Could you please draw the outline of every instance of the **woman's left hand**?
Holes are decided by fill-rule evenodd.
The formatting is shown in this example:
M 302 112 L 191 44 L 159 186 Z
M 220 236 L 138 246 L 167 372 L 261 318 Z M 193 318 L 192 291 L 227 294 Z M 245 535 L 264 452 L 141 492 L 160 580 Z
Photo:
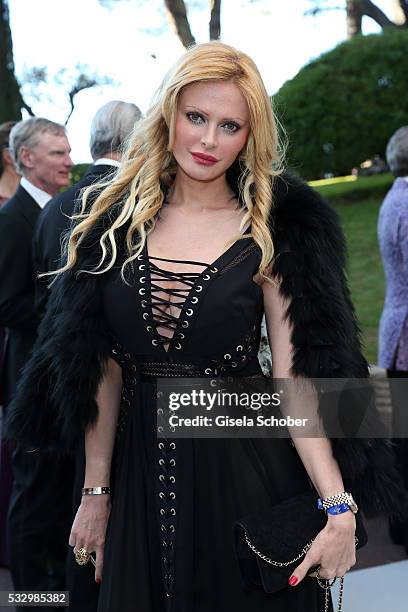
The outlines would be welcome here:
M 339 515 L 328 515 L 327 525 L 319 532 L 301 564 L 296 567 L 289 579 L 289 584 L 292 586 L 298 585 L 308 573 L 309 570 L 312 566 L 319 565 L 319 577 L 323 579 L 330 579 L 343 576 L 356 562 L 355 535 L 356 520 L 354 515 L 350 510 Z

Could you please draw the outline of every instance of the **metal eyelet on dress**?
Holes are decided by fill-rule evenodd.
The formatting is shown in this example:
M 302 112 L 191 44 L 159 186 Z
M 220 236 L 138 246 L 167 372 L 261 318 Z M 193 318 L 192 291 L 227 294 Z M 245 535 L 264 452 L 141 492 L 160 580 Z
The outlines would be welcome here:
M 185 336 L 181 331 L 180 333 L 179 331 L 178 336 L 180 339 L 184 339 L 185 337 Z
M 159 492 L 158 495 L 160 499 L 161 499 L 165 498 L 165 494 L 163 492 Z
M 218 384 L 217 383 L 216 379 L 211 379 L 210 384 L 210 386 L 214 387 Z
M 218 268 L 214 267 L 209 270 L 213 273 L 214 273 L 218 272 Z
M 177 481 L 176 480 L 175 476 L 170 476 L 169 479 L 172 484 L 173 484 Z
M 159 442 L 158 444 L 158 448 L 161 449 L 165 448 L 164 447 L 164 443 L 163 442 Z
M 151 327 L 150 325 L 146 327 L 146 329 L 148 332 L 152 332 L 153 330 L 152 325 Z
M 170 531 L 173 532 L 175 531 L 175 528 L 173 524 L 172 523 L 169 527 Z
M 146 312 L 144 312 L 143 315 L 142 314 L 144 320 L 147 320 L 149 318 L 149 314 Z
M 163 524 L 161 524 L 161 530 L 162 532 L 166 532 L 167 531 L 167 527 Z
M 197 296 L 193 296 L 191 299 L 191 301 L 194 305 L 195 304 L 198 302 L 198 298 Z
M 173 516 L 177 515 L 176 514 L 176 512 L 175 508 L 171 508 L 170 510 L 170 514 Z
M 152 343 L 153 346 L 157 346 L 158 345 L 158 341 L 155 339 L 153 339 L 151 343 Z
M 163 432 L 163 428 L 162 426 L 158 426 L 157 431 L 159 432 L 157 433 L 161 433 Z
M 175 349 L 177 350 L 180 350 L 182 347 L 180 343 L 178 343 L 175 345 Z
M 196 292 L 201 292 L 203 288 L 201 285 L 198 285 L 195 289 Z
M 185 321 L 182 321 L 182 326 L 183 328 L 187 328 L 189 326 L 189 322 L 187 320 L 183 320 Z
M 171 466 L 175 466 L 176 464 L 176 460 L 174 459 L 170 459 L 170 462 L 169 462 Z
M 187 309 L 186 312 L 187 316 L 192 316 L 193 312 L 193 309 Z
M 143 255 L 141 253 L 137 258 L 138 260 L 142 260 L 143 259 Z
M 173 425 L 171 425 L 170 428 L 171 433 L 174 433 L 176 431 L 176 427 Z
M 141 303 L 142 308 L 146 308 L 147 304 L 147 301 L 146 300 L 142 300 Z
M 159 465 L 162 466 L 163 466 L 165 462 L 164 459 L 163 460 L 162 458 L 158 460 Z
M 203 280 L 209 280 L 211 278 L 210 275 L 207 274 L 203 276 Z
M 141 264 L 139 267 L 139 270 L 144 270 L 146 266 L 145 264 Z
M 243 350 L 243 346 L 241 345 L 239 345 L 236 347 L 236 351 L 241 351 Z
M 160 510 L 160 513 L 163 517 L 165 515 L 165 511 L 162 507 Z
M 207 374 L 207 375 L 212 373 L 212 372 L 211 368 L 206 368 L 205 370 L 205 374 Z
M 176 496 L 175 492 L 170 492 L 169 494 L 170 498 L 174 500 L 176 497 Z
M 162 474 L 160 474 L 158 478 L 159 478 L 159 481 L 163 482 L 165 480 L 165 476 Z
M 139 289 L 139 294 L 141 295 L 145 295 L 146 289 L 142 287 L 142 288 Z
M 144 284 L 146 279 L 146 277 L 140 277 L 140 283 Z
M 177 449 L 176 448 L 176 446 L 175 442 L 171 442 L 170 444 L 170 448 L 173 450 Z
M 231 359 L 231 355 L 229 354 L 225 354 L 224 357 L 225 360 L 229 360 Z
M 235 362 L 231 362 L 231 366 L 235 368 L 235 366 L 236 368 L 238 364 Z

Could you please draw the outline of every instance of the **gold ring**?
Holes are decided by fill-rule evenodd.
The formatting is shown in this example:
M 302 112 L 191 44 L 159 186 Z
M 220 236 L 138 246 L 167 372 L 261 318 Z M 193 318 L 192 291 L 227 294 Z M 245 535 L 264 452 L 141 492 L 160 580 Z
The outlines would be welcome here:
M 77 564 L 80 565 L 84 565 L 88 563 L 90 558 L 90 553 L 88 553 L 86 549 L 82 547 L 75 552 L 75 559 Z

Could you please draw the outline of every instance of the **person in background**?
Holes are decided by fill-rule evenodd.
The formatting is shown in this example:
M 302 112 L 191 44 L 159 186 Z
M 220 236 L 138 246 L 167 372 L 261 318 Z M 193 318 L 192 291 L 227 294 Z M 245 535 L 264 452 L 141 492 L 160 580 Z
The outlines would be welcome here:
M 9 150 L 9 135 L 12 128 L 16 122 L 10 121 L 0 125 L 0 207 L 13 195 L 17 189 L 20 180 L 20 176 L 16 170 L 12 157 Z
M 0 210 L 0 325 L 7 329 L 3 374 L 3 392 L 5 413 L 14 394 L 21 370 L 28 357 L 36 335 L 38 319 L 34 304 L 35 282 L 32 258 L 32 238 L 35 224 L 42 208 L 61 188 L 69 185 L 69 175 L 71 166 L 70 147 L 64 127 L 44 118 L 34 117 L 18 123 L 11 129 L 9 146 L 17 171 L 23 176 L 16 192 Z M 8 518 L 8 538 L 12 578 L 15 590 L 42 590 L 63 588 L 66 533 L 70 514 L 66 512 L 65 480 L 72 478 L 69 471 L 63 477 L 57 461 L 47 461 L 46 455 L 39 452 L 26 453 L 16 447 L 12 459 L 14 479 Z
M 131 133 L 135 124 L 141 117 L 141 111 L 135 104 L 116 100 L 107 103 L 98 110 L 92 120 L 90 138 L 90 151 L 93 161 L 83 177 L 75 184 L 52 199 L 44 208 L 40 215 L 35 229 L 33 241 L 33 253 L 36 273 L 42 273 L 57 269 L 60 263 L 61 253 L 61 245 L 65 232 L 69 229 L 77 200 L 81 194 L 81 190 L 98 181 L 102 181 L 115 171 L 120 165 L 121 151 L 125 141 Z M 39 279 L 37 287 L 37 303 L 40 313 L 44 308 L 48 293 L 46 288 L 49 283 L 49 278 Z
M 77 200 L 81 193 L 81 190 L 95 182 L 103 181 L 119 167 L 124 142 L 131 133 L 135 124 L 141 117 L 141 112 L 135 104 L 115 100 L 107 103 L 98 110 L 92 120 L 90 138 L 90 151 L 94 161 L 81 180 L 49 201 L 41 213 L 35 228 L 33 243 L 33 251 L 34 265 L 36 273 L 46 272 L 57 269 L 60 265 L 61 245 L 64 233 L 68 230 Z M 91 567 L 81 568 L 76 563 L 71 553 L 67 558 L 67 588 L 70 592 L 70 607 L 77 612 L 96 611 L 99 588 L 93 579 Z M 84 476 L 84 452 L 76 452 L 76 472 L 73 497 L 74 514 L 81 501 L 81 489 Z M 48 294 L 49 277 L 38 279 L 36 290 L 37 311 L 41 313 L 45 310 Z
M 6 513 L 10 498 L 12 478 L 11 473 L 11 462 L 10 451 L 7 442 L 1 439 L 1 424 L 2 420 L 0 417 L 0 446 L 1 450 L 0 461 L 0 567 L 4 567 L 8 565 L 8 556 L 6 548 L 6 539 L 5 535 L 6 525 Z M 0 207 L 14 194 L 19 184 L 20 176 L 17 172 L 9 150 L 9 135 L 10 131 L 16 122 L 10 121 L 0 125 Z M 4 328 L 0 327 L 0 379 L 3 365 L 3 354 L 5 338 L 5 332 Z M 1 412 L 2 399 L 0 395 L 0 410 Z
M 386 295 L 379 328 L 379 365 L 386 369 L 389 378 L 393 411 L 393 428 L 395 449 L 398 465 L 408 491 L 408 412 L 406 388 L 403 379 L 408 379 L 408 125 L 398 129 L 389 140 L 386 151 L 388 165 L 396 178 L 380 209 L 378 224 L 378 237 L 385 275 L 386 287 Z M 391 537 L 395 543 L 404 545 L 408 555 L 408 516 L 401 520 L 391 519 L 389 523 Z

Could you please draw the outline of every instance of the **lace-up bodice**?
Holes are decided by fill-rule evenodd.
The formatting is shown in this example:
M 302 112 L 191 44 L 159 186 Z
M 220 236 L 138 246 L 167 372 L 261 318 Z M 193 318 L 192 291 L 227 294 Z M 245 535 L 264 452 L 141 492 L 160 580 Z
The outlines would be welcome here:
M 150 298 L 146 300 L 147 306 L 151 308 L 152 330 L 156 332 L 156 340 L 162 344 L 164 348 L 168 347 L 177 327 L 181 313 L 184 312 L 188 318 L 194 314 L 194 307 L 199 301 L 198 294 L 201 290 L 201 285 L 197 284 L 198 280 L 208 281 L 212 277 L 208 274 L 202 274 L 203 270 L 209 268 L 209 264 L 193 261 L 168 259 L 148 256 L 147 263 L 141 266 L 145 266 L 149 276 L 141 277 L 140 282 L 148 281 Z M 186 265 L 191 265 L 202 269 L 196 272 L 171 271 L 157 265 L 155 261 L 173 263 L 179 266 Z M 177 338 L 184 339 L 184 332 L 179 332 Z M 150 318 L 147 312 L 144 316 L 146 320 Z M 213 267 L 212 273 L 219 271 Z M 187 326 L 185 321 L 183 327 Z

